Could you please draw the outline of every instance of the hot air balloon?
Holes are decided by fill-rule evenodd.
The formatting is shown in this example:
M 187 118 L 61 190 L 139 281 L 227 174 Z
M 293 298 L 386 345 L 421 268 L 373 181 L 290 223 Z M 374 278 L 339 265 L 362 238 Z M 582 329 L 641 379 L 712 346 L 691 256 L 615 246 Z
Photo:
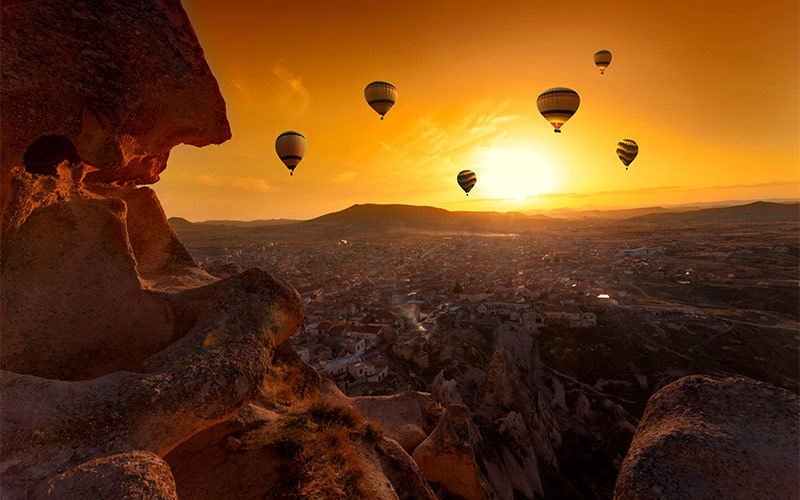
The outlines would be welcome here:
M 464 170 L 458 173 L 457 180 L 459 185 L 465 192 L 467 196 L 470 191 L 476 183 L 477 179 L 476 175 L 473 171 L 469 170 Z
M 600 50 L 594 54 L 594 60 L 595 64 L 600 70 L 603 75 L 605 70 L 610 64 L 612 59 L 612 55 L 610 51 L 606 50 Z
M 626 166 L 626 170 L 636 157 L 639 149 L 637 143 L 631 139 L 624 139 L 619 141 L 617 147 L 616 152 L 622 163 Z
M 366 86 L 364 93 L 368 103 L 377 113 L 381 115 L 381 120 L 383 120 L 384 116 L 391 108 L 395 103 L 398 97 L 398 93 L 396 87 L 390 83 L 383 81 L 375 81 Z
M 580 98 L 576 91 L 566 88 L 559 87 L 552 88 L 540 94 L 537 100 L 537 107 L 541 114 L 553 125 L 555 133 L 561 133 L 560 127 L 578 110 L 580 102 Z
M 281 160 L 290 171 L 290 175 L 293 175 L 293 171 L 302 159 L 306 151 L 307 145 L 305 137 L 300 133 L 293 131 L 288 131 L 279 135 L 275 144 L 276 151 Z

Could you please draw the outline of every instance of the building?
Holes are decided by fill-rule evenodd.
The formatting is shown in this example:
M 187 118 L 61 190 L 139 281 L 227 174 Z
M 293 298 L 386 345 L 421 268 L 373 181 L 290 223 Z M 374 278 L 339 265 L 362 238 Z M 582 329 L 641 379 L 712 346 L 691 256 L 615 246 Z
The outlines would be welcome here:
M 361 338 L 348 338 L 343 342 L 343 346 L 346 351 L 351 354 L 358 355 L 363 354 L 366 350 L 366 343 L 365 339 Z

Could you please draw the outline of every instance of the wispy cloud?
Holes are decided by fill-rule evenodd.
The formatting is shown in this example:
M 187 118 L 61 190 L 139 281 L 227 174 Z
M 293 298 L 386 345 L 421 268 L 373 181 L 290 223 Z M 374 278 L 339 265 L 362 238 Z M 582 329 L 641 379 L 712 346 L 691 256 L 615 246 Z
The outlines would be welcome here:
M 252 177 L 238 177 L 215 174 L 207 174 L 195 175 L 180 173 L 179 177 L 182 182 L 191 183 L 214 187 L 229 187 L 241 190 L 253 192 L 269 192 L 276 188 L 263 179 Z
M 544 193 L 526 196 L 528 199 L 541 198 L 584 198 L 591 197 L 610 196 L 624 194 L 640 194 L 677 193 L 694 192 L 715 190 L 744 189 L 787 186 L 800 186 L 800 181 L 790 180 L 759 183 L 723 185 L 713 186 L 698 187 L 676 186 L 663 186 L 645 187 L 626 190 L 610 190 L 586 192 L 566 192 Z
M 395 178 L 399 169 L 409 172 L 432 172 L 460 168 L 469 168 L 473 162 L 475 151 L 483 147 L 493 147 L 503 144 L 506 139 L 505 123 L 518 119 L 519 115 L 507 112 L 510 108 L 510 103 L 506 102 L 483 101 L 475 103 L 462 111 L 462 116 L 458 117 L 446 116 L 440 111 L 428 113 L 419 117 L 409 132 L 391 141 L 381 141 L 380 145 L 383 150 L 392 154 L 391 168 L 387 175 L 386 181 Z M 417 177 L 422 181 L 418 184 L 405 186 L 410 190 L 419 192 L 438 188 L 428 181 L 431 177 L 426 175 Z
M 303 85 L 300 77 L 293 74 L 283 64 L 277 63 L 273 68 L 272 73 L 276 76 L 283 86 L 286 93 L 285 97 L 287 100 L 296 99 L 298 102 L 298 111 L 302 113 L 307 112 L 310 106 L 311 98 L 309 91 Z

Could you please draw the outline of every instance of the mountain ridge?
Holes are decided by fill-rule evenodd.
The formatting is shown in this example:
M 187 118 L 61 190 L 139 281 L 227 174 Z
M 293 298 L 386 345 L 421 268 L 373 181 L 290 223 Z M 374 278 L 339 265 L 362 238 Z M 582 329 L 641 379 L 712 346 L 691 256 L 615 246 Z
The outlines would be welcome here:
M 455 234 L 481 233 L 486 234 L 513 234 L 545 229 L 558 229 L 574 224 L 591 224 L 595 223 L 628 225 L 645 224 L 702 224 L 736 222 L 766 222 L 800 220 L 800 204 L 758 201 L 742 205 L 685 211 L 667 211 L 662 207 L 612 211 L 612 216 L 577 219 L 568 217 L 558 218 L 540 214 L 527 214 L 516 212 L 450 211 L 439 207 L 398 204 L 356 204 L 341 210 L 307 220 L 269 219 L 267 223 L 217 220 L 193 223 L 182 217 L 170 217 L 169 222 L 178 233 L 204 234 L 209 236 L 264 237 L 331 237 L 335 238 L 389 234 L 437 232 Z M 648 209 L 656 211 L 625 218 L 613 216 Z

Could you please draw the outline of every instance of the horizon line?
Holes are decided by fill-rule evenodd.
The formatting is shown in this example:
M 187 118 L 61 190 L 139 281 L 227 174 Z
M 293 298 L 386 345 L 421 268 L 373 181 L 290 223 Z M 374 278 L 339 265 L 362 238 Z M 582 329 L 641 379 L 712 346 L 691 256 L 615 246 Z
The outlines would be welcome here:
M 800 203 L 800 195 L 795 198 L 780 198 L 733 200 L 723 200 L 704 202 L 634 206 L 608 206 L 598 207 L 591 205 L 585 205 L 581 207 L 564 207 L 542 210 L 510 210 L 506 211 L 490 210 L 450 210 L 441 206 L 400 203 L 377 203 L 371 202 L 355 203 L 341 209 L 322 213 L 308 218 L 296 219 L 281 217 L 276 218 L 243 220 L 222 218 L 193 221 L 179 215 L 168 215 L 167 219 L 180 218 L 192 223 L 203 223 L 221 221 L 248 223 L 263 221 L 285 221 L 300 222 L 312 220 L 323 216 L 343 211 L 356 206 L 368 205 L 385 206 L 403 206 L 423 208 L 434 208 L 453 213 L 462 212 L 485 213 L 498 213 L 502 214 L 517 213 L 531 216 L 563 211 L 574 212 L 592 211 L 597 212 L 611 212 L 631 210 L 666 208 L 694 208 L 700 210 L 706 208 L 719 208 L 743 205 L 760 202 L 790 204 L 795 203 Z

